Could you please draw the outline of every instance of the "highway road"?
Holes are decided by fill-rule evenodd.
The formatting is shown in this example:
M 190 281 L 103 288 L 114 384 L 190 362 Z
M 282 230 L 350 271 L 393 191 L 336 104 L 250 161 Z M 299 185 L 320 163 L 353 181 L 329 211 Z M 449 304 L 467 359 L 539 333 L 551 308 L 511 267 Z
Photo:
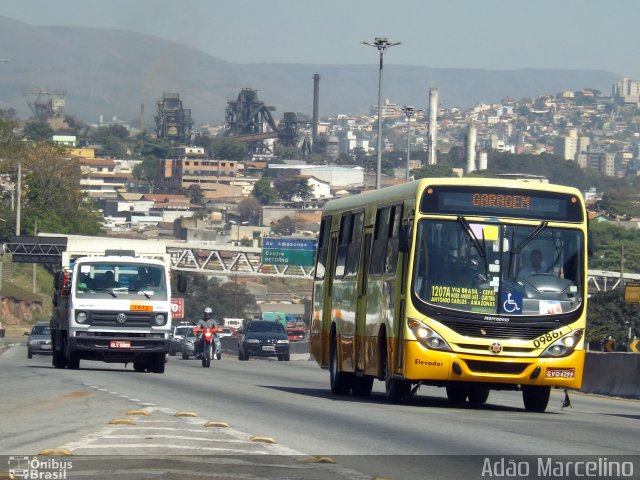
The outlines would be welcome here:
M 150 465 L 126 466 L 136 456 L 161 456 L 178 471 L 199 471 L 221 463 L 210 455 L 232 455 L 247 461 L 261 460 L 261 478 L 461 478 L 490 478 L 481 474 L 487 457 L 510 460 L 533 457 L 582 456 L 606 462 L 615 457 L 634 463 L 634 476 L 640 475 L 640 401 L 571 393 L 571 408 L 562 408 L 563 392 L 554 391 L 546 414 L 524 412 L 519 392 L 492 392 L 486 406 L 454 406 L 447 401 L 443 388 L 423 387 L 408 405 L 389 405 L 383 398 L 382 382 L 376 382 L 371 398 L 335 397 L 329 391 L 328 373 L 303 354 L 294 354 L 290 363 L 261 358 L 242 362 L 228 355 L 205 370 L 198 361 L 170 357 L 165 374 L 136 373 L 130 365 L 82 361 L 80 371 L 52 369 L 49 356 L 27 359 L 25 346 L 14 346 L 0 356 L 0 456 L 34 456 L 46 449 L 66 449 L 76 463 L 74 474 L 80 472 L 79 463 L 89 472 L 101 471 L 142 472 Z M 239 472 L 239 463 L 224 456 L 226 473 Z M 178 465 L 192 455 L 200 460 Z M 267 457 L 279 465 L 265 467 Z M 117 467 L 106 460 L 120 458 Z M 176 412 L 198 416 L 175 416 Z M 0 458 L 0 473 L 6 470 Z

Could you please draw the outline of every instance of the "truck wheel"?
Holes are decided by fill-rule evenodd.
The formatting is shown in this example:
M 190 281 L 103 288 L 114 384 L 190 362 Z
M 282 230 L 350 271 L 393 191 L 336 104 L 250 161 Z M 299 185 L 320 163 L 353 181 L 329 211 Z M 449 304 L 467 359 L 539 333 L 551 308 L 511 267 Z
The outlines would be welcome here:
M 134 362 L 133 366 L 135 372 L 145 372 L 146 368 L 146 363 L 144 362 Z
M 56 369 L 62 369 L 66 367 L 67 365 L 66 358 L 63 351 L 54 351 L 53 353 L 52 364 Z
M 150 365 L 148 370 L 154 373 L 162 374 L 165 370 L 165 353 L 157 353 L 152 355 L 150 359 Z
M 80 363 L 80 358 L 78 354 L 72 351 L 69 355 L 68 361 L 67 365 L 69 369 L 79 369 Z

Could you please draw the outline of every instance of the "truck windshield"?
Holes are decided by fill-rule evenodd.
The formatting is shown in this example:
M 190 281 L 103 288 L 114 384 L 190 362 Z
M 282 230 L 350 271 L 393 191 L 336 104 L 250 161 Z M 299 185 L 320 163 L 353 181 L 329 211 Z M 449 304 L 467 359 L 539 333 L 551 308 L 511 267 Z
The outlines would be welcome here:
M 419 308 L 432 312 L 434 308 L 442 311 L 446 309 L 484 314 L 495 314 L 531 316 L 547 316 L 573 312 L 581 307 L 584 252 L 582 233 L 576 229 L 548 227 L 547 222 L 534 226 L 493 223 L 469 223 L 460 216 L 457 220 L 447 221 L 421 220 L 418 226 L 413 271 L 413 294 Z
M 76 294 L 84 298 L 91 297 L 101 298 L 105 296 L 113 297 L 134 296 L 144 296 L 155 299 L 167 299 L 167 282 L 163 266 L 156 265 L 127 263 L 95 263 L 82 263 L 77 270 L 77 276 L 74 280 Z

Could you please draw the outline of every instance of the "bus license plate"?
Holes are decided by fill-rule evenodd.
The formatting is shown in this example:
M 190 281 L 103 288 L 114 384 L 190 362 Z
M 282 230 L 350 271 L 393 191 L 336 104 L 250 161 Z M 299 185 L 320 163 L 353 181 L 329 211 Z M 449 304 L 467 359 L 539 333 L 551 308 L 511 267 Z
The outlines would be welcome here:
M 273 346 L 263 346 L 262 349 L 262 351 L 266 351 L 271 352 L 275 351 L 275 347 Z
M 571 368 L 566 369 L 558 368 L 551 368 L 546 370 L 546 378 L 559 378 L 570 379 L 574 378 L 575 374 L 575 369 Z
M 131 342 L 129 341 L 110 341 L 109 347 L 113 349 L 127 349 L 131 347 Z

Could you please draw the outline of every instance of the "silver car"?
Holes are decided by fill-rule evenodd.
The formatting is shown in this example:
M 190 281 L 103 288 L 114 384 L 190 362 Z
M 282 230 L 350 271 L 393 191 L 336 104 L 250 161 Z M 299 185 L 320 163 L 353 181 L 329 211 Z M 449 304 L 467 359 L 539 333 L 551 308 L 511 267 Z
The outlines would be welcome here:
M 32 328 L 30 332 L 25 332 L 25 335 L 28 335 L 27 350 L 28 358 L 31 359 L 34 354 L 52 354 L 52 348 L 50 330 L 49 322 L 37 322 Z
M 174 327 L 170 339 L 170 349 L 169 354 L 173 356 L 178 352 L 182 352 L 185 338 L 189 332 L 189 331 L 193 329 L 194 325 L 179 325 Z

